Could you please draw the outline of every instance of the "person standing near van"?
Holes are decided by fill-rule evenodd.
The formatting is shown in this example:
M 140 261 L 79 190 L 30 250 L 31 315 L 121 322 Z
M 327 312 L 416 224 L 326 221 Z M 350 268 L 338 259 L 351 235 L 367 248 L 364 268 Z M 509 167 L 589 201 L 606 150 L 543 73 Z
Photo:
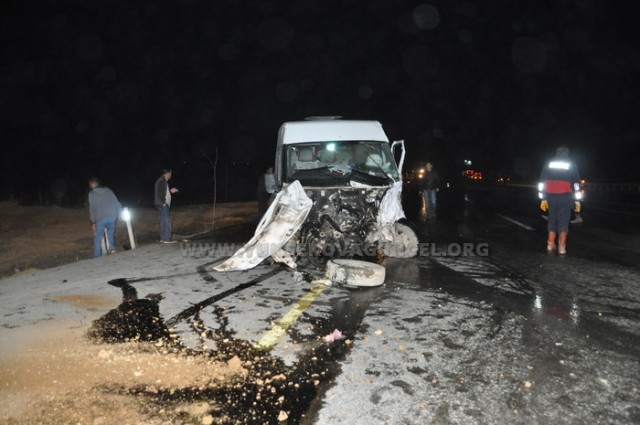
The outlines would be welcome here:
M 421 183 L 423 194 L 425 200 L 426 216 L 428 220 L 436 218 L 436 212 L 437 192 L 439 191 L 440 181 L 439 174 L 433 168 L 433 162 L 427 161 L 425 168 L 425 173 Z
M 168 182 L 172 177 L 172 170 L 167 168 L 162 170 L 162 175 L 157 180 L 155 184 L 155 189 L 154 204 L 157 209 L 159 214 L 160 232 L 160 243 L 173 243 L 172 238 L 171 207 L 172 195 L 178 192 L 178 189 L 174 187 L 170 187 Z
M 258 201 L 258 211 L 260 215 L 264 215 L 268 208 L 275 198 L 275 195 L 278 191 L 278 187 L 274 172 L 273 166 L 269 166 L 259 178 L 256 190 L 256 194 Z

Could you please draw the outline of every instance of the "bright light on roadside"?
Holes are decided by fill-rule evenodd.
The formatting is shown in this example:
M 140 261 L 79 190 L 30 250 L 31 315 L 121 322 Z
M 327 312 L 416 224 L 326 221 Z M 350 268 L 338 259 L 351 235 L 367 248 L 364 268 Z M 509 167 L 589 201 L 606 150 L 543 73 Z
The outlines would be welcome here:
M 121 215 L 122 219 L 127 222 L 129 222 L 131 219 L 131 214 L 128 208 L 126 207 L 125 207 L 122 212 Z
M 328 144 L 327 145 L 327 150 L 330 151 L 335 151 L 336 146 L 335 143 L 330 143 Z
M 131 222 L 131 214 L 130 210 L 126 207 L 122 210 L 121 216 L 122 218 L 126 223 L 127 229 L 129 237 L 131 249 L 136 249 L 136 244 Z

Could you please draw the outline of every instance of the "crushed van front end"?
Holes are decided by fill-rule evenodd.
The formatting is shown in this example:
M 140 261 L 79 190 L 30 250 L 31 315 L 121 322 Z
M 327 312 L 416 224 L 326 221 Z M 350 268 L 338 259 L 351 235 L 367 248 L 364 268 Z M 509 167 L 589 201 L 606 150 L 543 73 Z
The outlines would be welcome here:
M 222 264 L 215 266 L 215 270 L 241 270 L 253 267 L 260 258 L 246 258 L 257 253 L 256 245 L 268 243 L 269 248 L 263 258 L 271 258 L 295 268 L 298 264 L 322 267 L 329 259 L 378 256 L 409 257 L 416 255 L 418 248 L 418 239 L 412 228 L 402 221 L 405 217 L 401 203 L 402 178 L 401 169 L 404 156 L 404 142 L 395 142 L 391 146 L 379 123 L 372 121 L 344 121 L 316 122 L 285 123 L 280 130 L 276 159 L 276 177 L 282 186 L 282 190 L 262 219 L 253 239 L 247 244 L 251 249 L 243 248 Z M 398 145 L 402 148 L 400 165 L 396 164 L 392 149 Z M 287 133 L 287 127 L 296 130 Z

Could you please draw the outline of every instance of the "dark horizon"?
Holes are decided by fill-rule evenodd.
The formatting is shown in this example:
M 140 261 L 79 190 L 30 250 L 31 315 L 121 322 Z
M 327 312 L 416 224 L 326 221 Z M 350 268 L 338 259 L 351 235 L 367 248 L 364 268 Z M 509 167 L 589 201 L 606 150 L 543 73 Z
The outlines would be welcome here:
M 84 196 L 87 179 L 96 175 L 128 203 L 151 204 L 153 183 L 164 166 L 172 167 L 181 193 L 177 203 L 204 202 L 213 199 L 213 178 L 209 161 L 218 149 L 218 194 L 230 201 L 252 199 L 259 172 L 273 161 L 277 131 L 282 122 L 302 119 L 311 115 L 340 115 L 347 119 L 373 119 L 381 121 L 390 139 L 406 139 L 409 164 L 429 159 L 447 169 L 468 158 L 488 173 L 509 175 L 520 180 L 535 181 L 543 163 L 559 145 L 568 145 L 584 179 L 637 182 L 640 150 L 636 113 L 638 109 L 640 54 L 634 35 L 636 14 L 633 6 L 607 5 L 603 1 L 497 2 L 486 3 L 468 1 L 394 2 L 251 2 L 194 0 L 190 2 L 153 4 L 15 1 L 5 6 L 2 22 L 2 163 L 5 172 L 0 199 L 14 198 L 26 203 L 38 202 L 38 192 L 50 195 L 52 181 L 63 180 L 68 185 L 69 203 L 76 205 Z

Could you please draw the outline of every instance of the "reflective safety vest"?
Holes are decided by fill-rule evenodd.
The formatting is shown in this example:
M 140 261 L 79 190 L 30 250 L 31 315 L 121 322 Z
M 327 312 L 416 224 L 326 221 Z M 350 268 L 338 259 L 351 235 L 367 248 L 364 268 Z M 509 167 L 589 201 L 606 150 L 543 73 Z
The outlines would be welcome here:
M 567 159 L 561 158 L 554 158 L 546 164 L 542 171 L 538 185 L 539 199 L 545 199 L 547 194 L 563 194 L 574 193 L 576 200 L 580 200 L 582 195 L 580 188 L 580 176 L 576 164 Z

